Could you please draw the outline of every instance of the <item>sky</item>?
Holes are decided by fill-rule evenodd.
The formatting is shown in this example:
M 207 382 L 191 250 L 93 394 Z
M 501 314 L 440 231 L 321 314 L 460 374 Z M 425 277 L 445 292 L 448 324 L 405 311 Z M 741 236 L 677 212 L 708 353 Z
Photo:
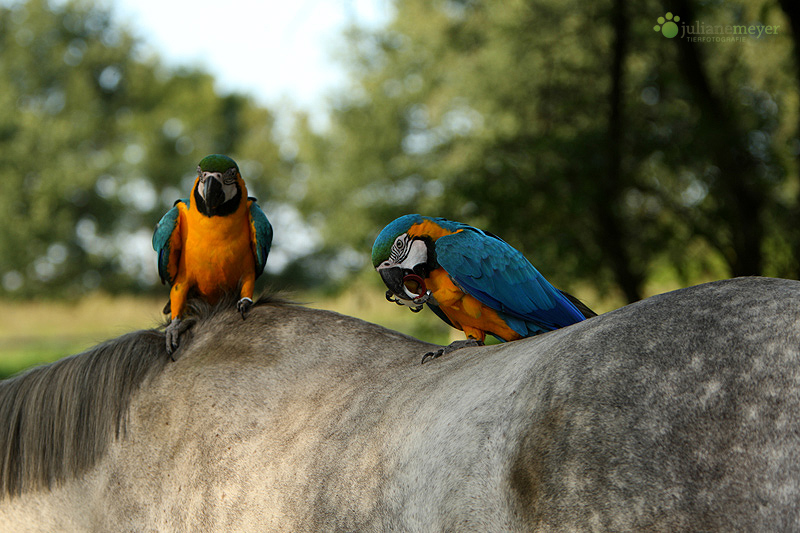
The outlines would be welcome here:
M 324 113 L 326 94 L 346 83 L 345 68 L 336 59 L 336 52 L 342 48 L 342 31 L 351 24 L 376 28 L 388 22 L 391 15 L 391 0 L 297 0 L 293 1 L 249 0 L 108 0 L 119 21 L 127 26 L 171 66 L 200 66 L 214 75 L 222 92 L 242 92 L 252 95 L 258 103 L 273 108 L 293 107 L 315 113 Z
M 179 0 L 95 0 L 100 4 L 111 8 L 116 23 L 125 27 L 142 42 L 145 55 L 156 53 L 167 67 L 201 67 L 215 77 L 220 93 L 236 92 L 250 95 L 260 104 L 270 108 L 279 126 L 282 118 L 289 117 L 297 110 L 309 111 L 312 126 L 325 127 L 327 115 L 326 95 L 346 86 L 346 69 L 337 56 L 344 44 L 343 31 L 352 25 L 376 29 L 388 23 L 392 15 L 392 0 Z M 275 238 L 266 269 L 278 273 L 293 258 L 313 251 L 318 238 L 292 206 L 272 203 L 268 215 L 275 229 Z M 96 241 L 98 249 L 111 250 L 117 242 L 121 265 L 146 283 L 156 283 L 155 255 L 151 247 L 151 229 L 142 229 L 111 242 L 100 240 L 89 227 L 86 239 Z M 9 285 L 18 286 L 19 280 L 8 281 L 6 275 L 0 282 L 9 290 Z M 0 0 L 0 4 L 13 4 L 15 0 Z
M 147 53 L 156 53 L 168 67 L 199 66 L 214 75 L 221 93 L 235 92 L 249 94 L 260 104 L 269 107 L 280 126 L 282 119 L 289 121 L 294 110 L 309 111 L 312 126 L 324 128 L 327 122 L 326 95 L 346 84 L 346 70 L 336 56 L 343 44 L 342 32 L 351 25 L 377 29 L 389 21 L 391 14 L 391 0 L 299 0 L 293 1 L 223 0 L 104 0 L 112 9 L 117 21 L 142 40 Z M 275 229 L 276 236 L 266 270 L 278 273 L 292 258 L 311 252 L 316 245 L 316 236 L 292 206 L 272 204 L 268 215 Z M 142 230 L 126 239 L 125 250 L 131 252 L 124 262 L 144 281 L 155 283 L 154 255 L 150 246 L 151 232 Z

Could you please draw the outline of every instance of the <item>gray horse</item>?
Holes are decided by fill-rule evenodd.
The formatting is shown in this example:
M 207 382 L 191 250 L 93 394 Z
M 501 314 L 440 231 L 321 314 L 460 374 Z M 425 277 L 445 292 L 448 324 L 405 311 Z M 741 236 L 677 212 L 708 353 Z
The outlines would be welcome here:
M 420 366 L 420 357 L 433 346 L 348 316 L 276 302 L 260 304 L 244 322 L 232 308 L 211 313 L 196 323 L 177 363 L 168 362 L 161 331 L 135 332 L 75 356 L 0 383 L 0 531 L 482 531 L 648 530 L 663 531 L 769 531 L 800 530 L 800 282 L 746 278 L 707 284 L 662 295 L 542 336 L 495 346 L 467 348 Z

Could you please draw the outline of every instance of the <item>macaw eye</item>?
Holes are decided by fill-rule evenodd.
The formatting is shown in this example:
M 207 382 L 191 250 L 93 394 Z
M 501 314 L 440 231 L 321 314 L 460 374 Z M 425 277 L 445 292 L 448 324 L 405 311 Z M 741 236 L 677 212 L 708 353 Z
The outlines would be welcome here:
M 225 171 L 222 177 L 223 184 L 230 185 L 236 182 L 236 176 L 237 172 L 235 168 L 232 167 Z
M 397 237 L 392 246 L 390 253 L 390 261 L 397 263 L 401 262 L 404 257 L 407 247 L 406 245 L 408 237 L 404 234 Z

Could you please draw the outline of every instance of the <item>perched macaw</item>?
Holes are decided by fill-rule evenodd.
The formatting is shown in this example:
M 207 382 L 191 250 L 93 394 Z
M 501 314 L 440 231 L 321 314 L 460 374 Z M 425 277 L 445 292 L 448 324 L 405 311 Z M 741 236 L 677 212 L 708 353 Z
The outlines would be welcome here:
M 512 341 L 570 325 L 596 314 L 574 297 L 553 287 L 522 254 L 495 235 L 459 222 L 412 214 L 400 217 L 386 226 L 376 238 L 372 251 L 372 263 L 388 288 L 387 299 L 419 311 L 425 304 L 446 323 L 464 332 L 468 340 L 452 343 L 449 347 L 425 355 L 435 357 L 464 346 L 483 344 L 487 332 L 503 341 Z
M 177 349 L 182 328 L 181 323 L 190 291 L 212 304 L 217 302 L 224 293 L 239 289 L 238 309 L 244 319 L 252 306 L 255 280 L 263 272 L 272 241 L 273 231 L 270 223 L 254 198 L 250 197 L 237 165 L 233 159 L 223 155 L 213 154 L 202 159 L 197 169 L 197 176 L 189 198 L 177 200 L 156 226 L 153 237 L 153 248 L 158 254 L 158 269 L 162 282 L 170 284 L 170 303 L 171 321 L 167 328 L 167 351 L 171 354 Z

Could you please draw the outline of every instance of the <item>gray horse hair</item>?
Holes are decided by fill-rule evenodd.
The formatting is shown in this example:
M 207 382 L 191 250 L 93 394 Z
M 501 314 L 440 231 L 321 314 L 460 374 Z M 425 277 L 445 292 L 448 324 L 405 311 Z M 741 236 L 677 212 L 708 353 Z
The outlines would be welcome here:
M 148 376 L 161 371 L 167 361 L 163 333 L 151 330 L 131 333 L 55 363 L 35 368 L 19 376 L 0 382 L 0 473 L 0 492 L 10 495 L 45 488 L 79 474 L 92 466 L 105 453 L 110 441 L 119 438 L 125 427 L 125 419 L 131 395 Z
M 124 435 L 127 410 L 131 396 L 149 376 L 160 373 L 170 359 L 164 348 L 165 342 L 163 331 L 152 329 L 133 332 L 103 343 L 82 353 L 62 359 L 52 364 L 35 367 L 18 376 L 0 382 L 0 427 L 6 429 L 0 433 L 0 494 L 17 495 L 24 491 L 46 488 L 82 473 L 93 465 L 106 451 L 109 442 Z M 188 321 L 206 320 L 233 307 L 237 298 L 232 292 L 213 306 L 192 298 L 187 304 Z M 255 305 L 279 302 L 290 304 L 269 293 L 261 297 Z M 191 337 L 190 330 L 186 335 L 187 342 Z
M 0 529 L 17 532 L 88 531 L 412 531 L 800 531 L 800 282 L 748 277 L 706 284 L 661 295 L 547 334 L 494 346 L 466 348 L 420 366 L 420 358 L 432 345 L 351 317 L 284 303 L 258 305 L 244 321 L 233 309 L 220 309 L 199 317 L 176 362 L 168 362 L 162 332 L 137 332 L 0 384 L 0 483 Z

